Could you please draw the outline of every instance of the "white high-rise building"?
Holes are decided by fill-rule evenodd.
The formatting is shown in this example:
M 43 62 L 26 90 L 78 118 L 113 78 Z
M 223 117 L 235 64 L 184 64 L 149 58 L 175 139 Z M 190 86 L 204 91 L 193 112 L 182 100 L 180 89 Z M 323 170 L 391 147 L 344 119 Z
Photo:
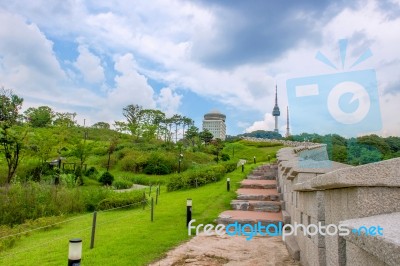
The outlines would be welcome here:
M 226 123 L 225 125 L 226 116 L 218 111 L 216 110 L 212 110 L 211 112 L 204 115 L 203 124 L 203 131 L 206 129 L 212 133 L 214 137 L 214 139 L 218 138 L 222 140 L 225 140 L 226 136 Z

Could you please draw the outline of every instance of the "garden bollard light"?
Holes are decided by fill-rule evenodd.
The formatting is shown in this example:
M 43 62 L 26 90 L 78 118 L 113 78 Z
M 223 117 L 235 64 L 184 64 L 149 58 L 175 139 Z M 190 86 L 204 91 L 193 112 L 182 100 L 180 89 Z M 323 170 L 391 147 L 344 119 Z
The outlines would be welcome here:
M 82 249 L 82 240 L 78 238 L 74 238 L 76 239 L 70 239 L 69 242 L 68 264 L 68 266 L 79 266 L 81 265 Z
M 188 225 L 192 218 L 192 199 L 190 198 L 187 199 L 187 205 L 186 203 L 187 209 L 187 215 L 186 224 L 188 227 Z

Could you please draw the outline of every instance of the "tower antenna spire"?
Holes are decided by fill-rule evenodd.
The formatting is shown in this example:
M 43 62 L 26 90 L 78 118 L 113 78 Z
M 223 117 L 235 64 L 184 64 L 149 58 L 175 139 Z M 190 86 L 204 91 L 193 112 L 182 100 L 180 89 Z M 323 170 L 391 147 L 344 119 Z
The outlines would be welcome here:
M 280 112 L 278 104 L 277 88 L 277 84 L 276 83 L 275 98 L 275 105 L 273 109 L 272 115 L 274 116 L 275 120 L 275 125 L 274 132 L 275 132 L 279 133 L 278 126 L 278 117 L 280 116 Z
M 289 110 L 287 105 L 287 122 L 286 133 L 286 137 L 289 137 L 290 136 L 290 132 L 289 119 Z

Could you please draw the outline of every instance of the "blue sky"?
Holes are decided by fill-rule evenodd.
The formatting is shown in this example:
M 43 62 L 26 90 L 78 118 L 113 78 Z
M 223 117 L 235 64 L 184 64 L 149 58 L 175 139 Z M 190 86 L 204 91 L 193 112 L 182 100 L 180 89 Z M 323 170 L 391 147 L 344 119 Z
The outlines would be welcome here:
M 147 108 L 158 108 L 170 115 L 177 113 L 193 118 L 200 128 L 202 116 L 213 108 L 227 114 L 227 130 L 230 136 L 258 129 L 273 130 L 271 113 L 274 102 L 274 90 L 277 83 L 281 110 L 280 129 L 284 133 L 287 101 L 286 82 L 292 78 L 331 74 L 350 70 L 348 64 L 342 69 L 333 69 L 314 58 L 318 50 L 335 64 L 340 65 L 341 59 L 338 47 L 339 39 L 348 39 L 346 62 L 354 62 L 368 47 L 374 55 L 351 71 L 375 69 L 378 87 L 382 129 L 374 132 L 383 135 L 400 135 L 400 116 L 395 116 L 400 99 L 400 51 L 398 47 L 400 40 L 400 0 L 370 1 L 211 1 L 203 0 L 189 1 L 167 0 L 137 1 L 83 1 L 75 0 L 53 1 L 0 1 L 0 86 L 11 89 L 24 98 L 24 109 L 33 106 L 47 105 L 59 112 L 76 112 L 78 122 L 82 125 L 85 118 L 89 125 L 99 121 L 112 123 L 116 120 L 123 120 L 122 108 L 129 104 L 139 104 Z M 297 112 L 292 118 L 307 116 L 313 122 L 313 114 Z M 306 121 L 304 127 L 292 128 L 294 133 L 308 130 Z M 335 131 L 341 134 L 341 127 L 337 126 Z

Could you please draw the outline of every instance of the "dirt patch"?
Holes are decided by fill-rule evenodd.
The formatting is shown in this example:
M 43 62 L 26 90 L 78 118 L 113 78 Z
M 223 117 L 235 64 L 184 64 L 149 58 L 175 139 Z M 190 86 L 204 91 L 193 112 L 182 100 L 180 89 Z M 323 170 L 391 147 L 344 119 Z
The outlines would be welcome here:
M 210 236 L 200 235 L 193 238 L 189 241 L 168 252 L 165 258 L 151 264 L 151 266 L 180 266 L 184 265 L 193 266 L 218 266 L 222 265 L 235 266 L 243 266 L 247 265 L 256 266 L 263 266 L 276 265 L 280 266 L 293 265 L 301 265 L 293 260 L 292 260 L 288 253 L 286 248 L 280 237 L 256 237 L 249 241 L 246 241 L 245 237 L 241 236 Z

